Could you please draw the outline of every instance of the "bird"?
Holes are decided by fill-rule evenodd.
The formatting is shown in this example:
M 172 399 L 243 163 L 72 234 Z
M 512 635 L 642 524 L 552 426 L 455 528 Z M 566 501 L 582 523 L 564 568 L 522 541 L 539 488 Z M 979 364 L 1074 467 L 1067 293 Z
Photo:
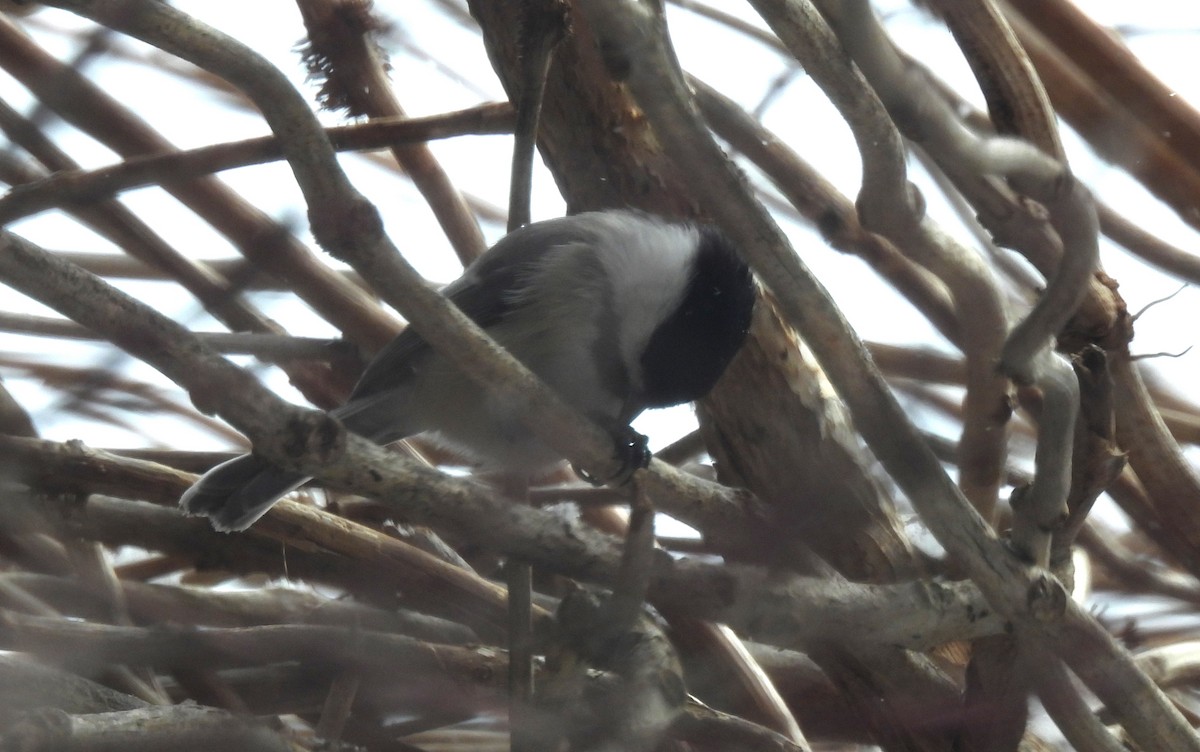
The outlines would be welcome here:
M 695 401 L 709 392 L 744 342 L 758 295 L 752 273 L 727 237 L 711 224 L 672 220 L 629 208 L 581 213 L 532 223 L 510 232 L 468 266 L 462 276 L 442 289 L 445 296 L 572 406 L 610 432 L 618 446 L 628 446 L 633 431 L 628 424 L 644 410 Z M 408 327 L 387 344 L 367 366 L 345 404 L 329 412 L 348 430 L 382 445 L 422 433 L 488 469 L 529 478 L 563 461 L 560 454 L 533 435 L 516 409 L 498 400 Z M 247 529 L 280 498 L 309 480 L 307 476 L 278 468 L 252 453 L 214 466 L 181 496 L 180 505 L 187 514 L 207 516 L 215 530 L 229 532 Z

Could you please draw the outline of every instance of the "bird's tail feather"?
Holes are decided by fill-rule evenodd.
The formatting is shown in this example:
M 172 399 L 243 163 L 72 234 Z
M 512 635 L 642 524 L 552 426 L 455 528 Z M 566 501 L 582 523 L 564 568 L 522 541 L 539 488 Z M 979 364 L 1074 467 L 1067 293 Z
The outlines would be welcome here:
M 226 532 L 244 530 L 262 516 L 278 499 L 306 482 L 309 477 L 277 469 L 252 455 L 243 455 L 212 468 L 199 481 L 186 491 L 180 500 L 180 505 L 187 514 L 208 516 L 215 529 Z
M 281 497 L 308 481 L 310 477 L 278 469 L 252 455 L 243 455 L 212 468 L 181 497 L 180 504 L 187 514 L 209 516 L 214 529 L 227 532 L 244 530 L 256 521 Z M 398 388 L 354 400 L 330 413 L 342 422 L 348 430 L 378 443 L 387 443 L 422 430 L 406 411 L 411 402 Z

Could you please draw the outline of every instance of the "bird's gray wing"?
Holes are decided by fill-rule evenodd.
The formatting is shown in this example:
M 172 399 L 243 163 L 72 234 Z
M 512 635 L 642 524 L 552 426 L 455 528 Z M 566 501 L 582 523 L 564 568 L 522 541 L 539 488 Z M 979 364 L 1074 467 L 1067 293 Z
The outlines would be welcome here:
M 586 220 L 587 214 L 541 222 L 521 228 L 506 236 L 468 268 L 464 275 L 444 288 L 441 292 L 478 326 L 486 328 L 503 318 L 520 299 L 520 294 L 535 268 L 555 249 L 567 245 L 593 241 L 596 227 Z M 365 370 L 350 397 L 351 402 L 398 388 L 413 374 L 413 365 L 431 346 L 410 326 L 402 332 L 379 352 Z

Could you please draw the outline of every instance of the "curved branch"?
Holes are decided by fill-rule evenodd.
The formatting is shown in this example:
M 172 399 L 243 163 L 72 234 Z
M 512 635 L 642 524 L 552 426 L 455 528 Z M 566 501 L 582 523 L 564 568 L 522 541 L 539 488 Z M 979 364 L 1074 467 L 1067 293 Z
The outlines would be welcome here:
M 18 186 L 0 199 L 0 224 L 8 224 L 18 219 L 58 206 L 87 204 L 136 188 L 207 175 L 235 168 L 278 160 L 284 156 L 279 136 L 266 136 L 185 150 L 131 157 L 117 164 L 90 170 L 60 170 L 40 180 Z M 422 118 L 401 119 L 377 118 L 367 123 L 325 128 L 332 147 L 340 151 L 380 148 L 389 144 L 417 142 L 463 135 L 503 134 L 512 132 L 513 114 L 508 103 L 498 103 Z
M 323 130 L 305 102 L 284 75 L 254 51 L 168 5 L 150 0 L 55 0 L 51 4 L 83 15 L 176 55 L 231 82 L 251 98 L 281 142 L 283 152 L 309 207 L 309 220 L 315 239 L 334 256 L 350 264 L 379 291 L 382 298 L 402 312 L 432 345 L 498 399 L 512 406 L 536 436 L 597 478 L 618 477 L 623 465 L 610 435 L 570 407 L 440 294 L 430 289 L 384 234 L 378 210 L 349 183 Z
M 1045 640 L 1054 633 L 1026 610 L 1033 606 L 1053 622 L 1054 614 L 1042 593 L 1053 596 L 1052 581 L 1019 565 L 998 543 L 937 464 L 937 460 L 905 417 L 870 363 L 861 344 L 823 290 L 793 254 L 778 229 L 744 190 L 744 183 L 700 123 L 672 52 L 666 45 L 660 18 L 646 3 L 586 1 L 580 4 L 609 59 L 611 70 L 620 71 L 657 132 L 665 150 L 689 177 L 698 197 L 732 237 L 779 300 L 783 311 L 808 341 L 849 406 L 869 446 L 908 495 L 940 542 L 961 561 L 993 605 Z M 1199 750 L 1200 743 L 1180 715 L 1130 664 L 1122 664 L 1115 673 L 1126 674 L 1135 690 L 1130 697 L 1114 697 L 1114 706 L 1132 734 L 1152 746 Z M 862 83 L 851 75 L 829 31 L 811 6 L 798 0 L 785 7 L 804 22 L 806 67 L 822 86 L 862 101 Z M 864 166 L 865 172 L 903 178 L 903 164 L 890 159 L 884 164 Z M 1100 631 L 1094 620 L 1076 611 L 1067 613 L 1071 625 L 1094 635 Z M 863 190 L 880 189 L 867 177 Z M 1087 657 L 1076 654 L 1076 663 L 1086 663 Z

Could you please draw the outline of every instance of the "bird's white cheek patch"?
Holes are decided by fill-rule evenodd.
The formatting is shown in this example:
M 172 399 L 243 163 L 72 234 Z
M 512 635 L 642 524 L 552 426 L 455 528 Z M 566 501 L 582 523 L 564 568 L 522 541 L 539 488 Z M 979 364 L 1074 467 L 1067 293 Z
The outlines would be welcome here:
M 623 242 L 601 258 L 611 282 L 620 326 L 619 339 L 622 356 L 627 365 L 637 364 L 644 348 L 654 330 L 681 301 L 685 292 L 699 234 L 694 228 L 674 225 L 663 225 L 651 228 L 641 227 L 634 233 L 623 233 Z

